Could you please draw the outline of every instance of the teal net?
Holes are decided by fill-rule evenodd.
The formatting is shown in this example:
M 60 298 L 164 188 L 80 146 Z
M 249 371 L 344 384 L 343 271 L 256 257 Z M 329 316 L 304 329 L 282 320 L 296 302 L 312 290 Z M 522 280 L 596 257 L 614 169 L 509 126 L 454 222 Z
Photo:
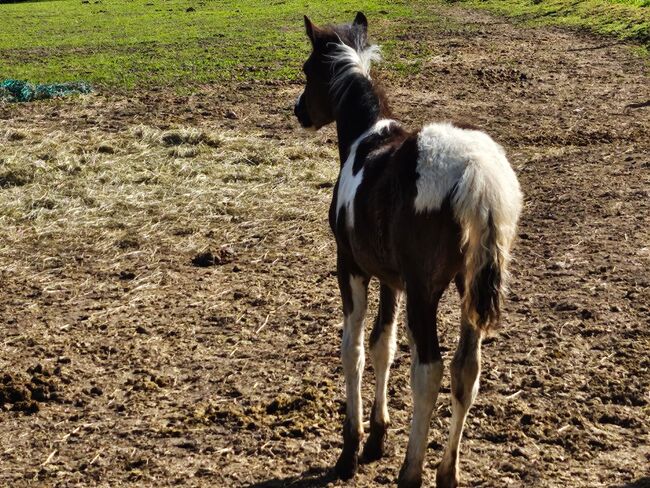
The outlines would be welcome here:
M 11 102 L 24 102 L 61 97 L 77 94 L 91 93 L 92 89 L 91 85 L 85 82 L 74 82 L 47 84 L 34 84 L 19 80 L 8 79 L 0 82 L 0 101 Z

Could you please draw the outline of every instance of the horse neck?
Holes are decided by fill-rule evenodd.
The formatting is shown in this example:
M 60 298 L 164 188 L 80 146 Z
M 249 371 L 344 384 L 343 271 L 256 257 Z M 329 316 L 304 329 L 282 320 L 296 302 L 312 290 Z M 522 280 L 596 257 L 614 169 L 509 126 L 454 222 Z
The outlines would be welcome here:
M 373 86 L 372 82 L 367 78 L 359 75 L 352 78 L 343 89 L 344 92 L 341 99 L 337 105 L 336 121 L 341 167 L 345 164 L 352 145 L 361 135 L 369 129 L 380 119 L 389 115 L 389 111 L 383 94 Z

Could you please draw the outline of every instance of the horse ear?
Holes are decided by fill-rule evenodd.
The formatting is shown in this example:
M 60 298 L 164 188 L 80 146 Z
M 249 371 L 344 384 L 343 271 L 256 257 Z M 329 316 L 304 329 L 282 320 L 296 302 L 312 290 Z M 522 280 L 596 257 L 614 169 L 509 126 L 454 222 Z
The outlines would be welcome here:
M 364 32 L 367 32 L 368 24 L 368 22 L 366 16 L 361 12 L 357 12 L 356 16 L 354 20 L 353 25 L 358 25 L 362 27 Z
M 304 18 L 305 27 L 307 36 L 308 36 L 312 43 L 312 45 L 315 41 L 314 32 L 315 28 L 313 24 L 309 18 L 305 15 Z

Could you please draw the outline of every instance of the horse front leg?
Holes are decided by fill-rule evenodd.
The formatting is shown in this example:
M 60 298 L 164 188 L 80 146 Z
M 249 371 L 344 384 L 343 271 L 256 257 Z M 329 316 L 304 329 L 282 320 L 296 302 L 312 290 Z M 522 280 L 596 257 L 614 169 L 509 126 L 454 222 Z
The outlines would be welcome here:
M 363 450 L 362 462 L 367 463 L 380 459 L 384 453 L 384 446 L 389 424 L 389 416 L 387 404 L 387 390 L 389 373 L 394 357 L 396 346 L 396 326 L 399 309 L 400 294 L 383 283 L 380 289 L 380 296 L 379 311 L 369 340 L 370 354 L 376 379 L 375 396 L 370 419 L 370 433 Z
M 338 278 L 343 304 L 344 319 L 341 355 L 345 379 L 346 397 L 346 417 L 343 428 L 343 448 L 335 468 L 337 475 L 342 479 L 348 479 L 355 475 L 358 466 L 358 454 L 360 441 L 363 433 L 362 412 L 361 383 L 365 360 L 363 339 L 364 335 L 363 324 L 367 307 L 367 297 L 368 277 L 353 273 L 353 267 L 339 256 L 338 263 Z

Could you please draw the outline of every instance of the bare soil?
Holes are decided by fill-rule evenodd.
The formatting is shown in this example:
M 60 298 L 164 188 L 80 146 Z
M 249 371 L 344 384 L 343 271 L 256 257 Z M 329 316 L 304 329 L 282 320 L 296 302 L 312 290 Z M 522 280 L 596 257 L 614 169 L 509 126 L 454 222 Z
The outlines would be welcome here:
M 248 83 L 200 88 L 193 96 L 178 96 L 166 91 L 118 95 L 98 94 L 77 99 L 0 107 L 0 193 L 4 194 L 0 251 L 0 486 L 373 486 L 394 484 L 405 449 L 410 419 L 409 354 L 402 328 L 390 385 L 391 428 L 387 458 L 363 467 L 348 485 L 334 479 L 331 469 L 339 452 L 343 404 L 342 374 L 338 356 L 341 328 L 333 243 L 325 223 L 331 188 L 338 167 L 333 129 L 306 135 L 296 127 L 291 110 L 300 85 Z M 650 487 L 650 109 L 625 110 L 625 105 L 650 99 L 648 62 L 620 43 L 605 48 L 601 38 L 549 28 L 522 28 L 485 14 L 449 7 L 440 12 L 465 26 L 438 32 L 413 26 L 404 43 L 434 45 L 419 74 L 400 79 L 380 69 L 397 118 L 414 127 L 428 120 L 466 119 L 482 127 L 505 146 L 526 195 L 513 268 L 512 290 L 500 332 L 485 344 L 481 390 L 466 429 L 461 458 L 463 486 Z M 449 382 L 446 376 L 433 421 L 425 472 L 430 487 L 446 438 L 450 414 Z M 439 332 L 447 364 L 457 341 L 458 299 L 449 291 L 441 312 Z M 365 398 L 368 412 L 374 374 L 367 368 Z M 11 161 L 29 161 L 34 172 L 22 173 Z M 111 179 L 119 167 L 133 185 Z M 28 196 L 31 200 L 12 215 L 8 209 Z M 86 166 L 99 168 L 83 184 Z M 68 176 L 45 184 L 58 171 Z M 180 127 L 186 132 L 159 132 Z

